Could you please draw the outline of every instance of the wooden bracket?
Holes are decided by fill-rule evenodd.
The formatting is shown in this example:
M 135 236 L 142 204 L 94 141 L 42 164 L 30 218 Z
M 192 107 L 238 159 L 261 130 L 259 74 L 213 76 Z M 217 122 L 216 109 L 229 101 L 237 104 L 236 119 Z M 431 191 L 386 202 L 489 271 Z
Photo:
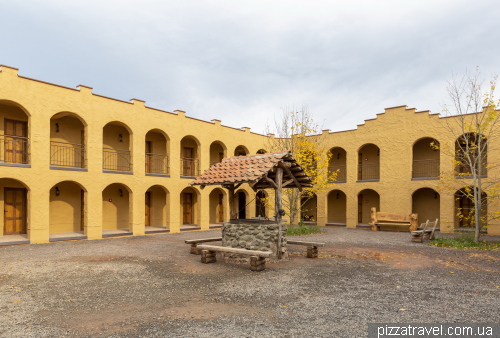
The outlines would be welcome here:
M 302 190 L 302 186 L 298 181 L 297 179 L 290 170 L 289 168 L 285 167 L 283 167 L 283 168 L 287 175 L 291 177 L 291 178 L 295 183 L 295 184 L 301 193 Z
M 278 189 L 278 185 L 272 180 L 267 176 L 267 172 L 263 177 L 266 181 L 272 185 L 274 189 Z

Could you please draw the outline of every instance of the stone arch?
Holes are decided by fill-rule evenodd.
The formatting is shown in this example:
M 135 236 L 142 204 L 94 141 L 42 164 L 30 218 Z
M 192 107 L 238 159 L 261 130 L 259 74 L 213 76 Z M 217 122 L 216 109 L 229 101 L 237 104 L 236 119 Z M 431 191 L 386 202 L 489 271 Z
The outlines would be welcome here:
M 145 226 L 150 227 L 149 229 L 157 228 L 170 229 L 170 193 L 168 189 L 164 186 L 159 184 L 154 184 L 149 187 L 144 193 L 145 201 Z
M 337 172 L 337 177 L 336 182 L 341 183 L 346 182 L 347 176 L 346 164 L 347 162 L 347 153 L 345 149 L 341 147 L 332 147 L 329 151 L 332 155 L 329 161 L 328 166 L 328 170 L 333 173 L 333 172 Z
M 31 205 L 31 192 L 29 186 L 20 180 L 8 177 L 2 177 L 0 180 L 0 206 L 4 212 L 4 217 L 0 217 L 0 236 L 13 235 L 21 235 L 27 238 L 28 229 L 30 228 L 31 212 L 30 203 Z
M 198 189 L 194 187 L 186 187 L 181 191 L 180 198 L 180 207 L 181 225 L 188 226 L 201 226 L 201 195 Z
M 250 218 L 250 197 L 248 192 L 244 189 L 240 189 L 235 192 L 235 202 L 236 218 L 239 219 L 243 219 Z
M 412 194 L 412 214 L 417 214 L 418 220 L 419 225 L 427 221 L 434 222 L 435 220 L 440 218 L 440 194 L 435 189 L 427 187 L 423 187 L 415 190 Z
M 358 194 L 358 212 L 357 223 L 360 224 L 367 225 L 371 220 L 371 208 L 375 207 L 377 211 L 380 211 L 380 195 L 375 190 L 371 189 L 362 189 Z
M 133 192 L 126 184 L 120 183 L 111 183 L 102 190 L 103 205 L 102 214 L 102 226 L 103 234 L 112 233 L 116 230 L 125 230 L 132 231 L 133 209 L 132 196 Z
M 191 135 L 186 135 L 181 139 L 180 144 L 180 157 L 181 177 L 195 177 L 199 176 L 200 172 L 201 151 L 200 150 L 201 145 L 198 139 Z
M 432 179 L 438 177 L 440 172 L 440 150 L 432 145 L 439 146 L 439 142 L 435 139 L 430 137 L 423 137 L 414 142 L 412 149 L 412 179 Z
M 260 149 L 258 150 L 257 150 L 256 154 L 264 154 L 268 152 L 264 149 Z
M 302 219 L 306 222 L 317 222 L 318 217 L 317 212 L 317 195 L 313 193 L 311 197 L 305 196 L 301 198 L 301 219 Z
M 65 180 L 54 184 L 50 190 L 49 195 L 49 234 L 58 233 L 66 233 L 79 232 L 83 234 L 87 221 L 87 191 L 81 183 L 73 180 Z
M 467 158 L 466 153 L 470 154 L 473 158 L 477 159 L 479 156 L 479 151 L 481 151 L 482 157 L 480 175 L 485 176 L 487 175 L 488 154 L 488 141 L 485 136 L 480 135 L 476 133 L 465 133 L 457 138 L 455 142 L 455 161 L 458 163 L 455 169 L 457 175 L 464 177 L 472 176 L 472 167 L 475 167 L 476 171 L 479 175 L 479 161 L 468 161 Z M 481 146 L 476 146 L 479 144 L 484 144 Z
M 50 120 L 50 166 L 82 168 L 87 168 L 86 144 L 87 134 L 87 122 L 78 114 L 71 112 L 60 112 L 53 115 Z
M 219 188 L 214 188 L 209 195 L 209 223 L 212 224 L 221 223 L 228 219 L 228 209 L 224 206 L 228 205 L 227 200 L 227 193 L 223 189 Z
M 346 195 L 343 190 L 338 189 L 334 189 L 328 193 L 327 200 L 327 223 L 337 225 L 346 225 L 346 221 L 347 215 L 346 211 L 347 205 L 347 199 Z
M 357 181 L 365 181 L 380 180 L 380 148 L 376 145 L 371 143 L 367 143 L 360 147 L 357 152 L 358 154 L 358 170 Z
M 170 139 L 167 134 L 162 129 L 155 128 L 148 131 L 145 135 L 145 169 L 146 175 L 170 175 L 170 162 Z
M 132 172 L 133 135 L 132 131 L 125 123 L 118 121 L 110 121 L 103 126 L 103 170 L 115 171 Z
M 211 143 L 210 148 L 210 165 L 213 165 L 218 163 L 222 161 L 222 159 L 227 157 L 227 148 L 223 142 L 221 141 L 216 140 Z
M 6 163 L 14 163 L 22 165 L 26 165 L 31 163 L 30 156 L 31 117 L 31 115 L 24 106 L 14 101 L 8 100 L 0 100 L 0 134 L 3 134 L 3 143 L 2 148 L 4 149 L 0 154 L 0 161 Z
M 245 156 L 249 155 L 248 147 L 247 149 L 244 145 L 239 145 L 235 148 L 234 152 L 234 156 Z
M 256 196 L 255 201 L 256 199 L 255 208 L 255 217 L 268 217 L 267 213 L 268 211 L 266 206 L 269 202 L 268 201 L 269 196 L 267 192 L 264 190 L 259 190 L 256 194 Z
M 455 199 L 454 212 L 454 228 L 474 228 L 475 224 L 475 209 L 475 205 L 474 201 L 467 197 L 465 191 L 466 187 L 456 190 L 454 195 Z M 482 206 L 481 216 L 482 218 L 488 213 L 487 199 L 487 195 L 483 190 L 481 194 Z M 482 223 L 483 227 L 487 225 L 487 222 L 483 219 Z M 473 190 L 473 187 L 468 187 L 472 190 Z

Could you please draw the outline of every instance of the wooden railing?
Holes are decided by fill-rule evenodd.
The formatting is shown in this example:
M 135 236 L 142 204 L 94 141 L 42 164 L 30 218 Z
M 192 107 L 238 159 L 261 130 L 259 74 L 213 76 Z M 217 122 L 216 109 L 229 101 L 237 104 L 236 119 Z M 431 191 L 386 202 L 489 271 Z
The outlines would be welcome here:
M 24 137 L 5 135 L 0 135 L 0 162 L 7 163 L 26 164 L 30 164 L 29 142 L 28 138 Z
M 376 163 L 377 164 L 358 164 L 358 181 L 369 180 L 376 180 L 380 179 L 380 164 Z
M 58 166 L 80 168 L 86 168 L 85 146 L 81 144 L 74 144 L 66 142 L 51 141 L 50 166 Z
M 146 153 L 145 155 L 146 173 L 165 174 L 169 175 L 169 159 L 167 155 L 156 154 L 150 153 Z
M 182 158 L 180 159 L 181 169 L 180 167 L 181 176 L 185 176 L 194 177 L 199 176 L 199 163 L 197 159 L 189 158 Z
M 337 172 L 336 182 L 346 182 L 346 166 L 339 166 L 335 167 L 331 166 L 333 167 L 328 167 L 328 169 L 330 173 L 334 173 Z
M 123 150 L 108 148 L 103 148 L 103 169 L 106 170 L 119 171 L 132 172 L 132 163 L 131 152 L 127 150 Z
M 412 178 L 438 178 L 440 171 L 440 159 L 433 159 L 431 160 L 414 160 L 412 170 Z

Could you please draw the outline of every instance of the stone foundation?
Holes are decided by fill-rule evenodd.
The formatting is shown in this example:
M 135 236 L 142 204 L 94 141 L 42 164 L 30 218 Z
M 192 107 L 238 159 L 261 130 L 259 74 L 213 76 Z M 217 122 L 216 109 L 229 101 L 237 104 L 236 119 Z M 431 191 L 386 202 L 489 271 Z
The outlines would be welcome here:
M 222 246 L 251 250 L 264 251 L 269 251 L 273 252 L 273 258 L 277 258 L 277 248 L 278 228 L 278 224 L 263 221 L 257 222 L 232 222 L 224 223 L 222 227 Z M 281 236 L 283 258 L 287 257 L 287 247 L 286 224 L 282 224 L 282 238 Z M 233 257 L 240 256 L 231 254 L 229 257 Z M 226 258 L 229 255 L 225 254 Z

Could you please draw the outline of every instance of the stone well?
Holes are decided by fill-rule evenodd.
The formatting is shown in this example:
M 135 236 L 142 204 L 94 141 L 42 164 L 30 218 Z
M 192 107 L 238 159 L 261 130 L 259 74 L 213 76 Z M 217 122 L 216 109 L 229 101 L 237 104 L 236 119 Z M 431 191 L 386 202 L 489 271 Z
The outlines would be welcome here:
M 265 251 L 269 251 L 273 252 L 273 258 L 277 258 L 278 225 L 272 221 L 247 219 L 245 220 L 233 220 L 222 224 L 222 246 L 252 250 Z M 287 245 L 286 224 L 282 224 L 282 231 L 281 239 L 282 243 L 282 257 L 287 257 Z M 236 257 L 240 255 L 225 254 L 224 257 Z

